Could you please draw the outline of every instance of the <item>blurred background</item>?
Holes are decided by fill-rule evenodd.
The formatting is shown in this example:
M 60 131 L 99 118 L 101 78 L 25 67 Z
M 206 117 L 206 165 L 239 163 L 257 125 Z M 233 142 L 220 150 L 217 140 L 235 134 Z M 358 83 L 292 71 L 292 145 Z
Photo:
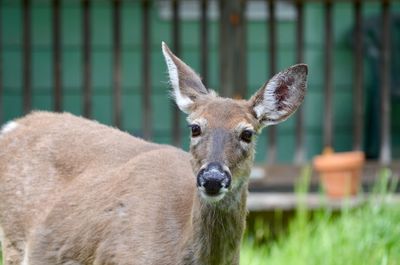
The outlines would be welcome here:
M 66 111 L 89 117 L 120 128 L 133 134 L 162 143 L 170 143 L 188 148 L 187 129 L 183 114 L 179 113 L 168 98 L 166 68 L 160 49 L 160 41 L 165 41 L 171 49 L 202 76 L 205 84 L 225 96 L 247 98 L 275 73 L 298 62 L 309 64 L 308 92 L 302 109 L 285 123 L 268 129 L 259 137 L 256 161 L 260 163 L 303 163 L 322 151 L 325 146 L 331 146 L 337 151 L 364 150 L 369 158 L 387 163 L 400 157 L 400 53 L 400 3 L 396 1 L 291 1 L 235 0 L 231 1 L 103 0 L 0 0 L 1 32 L 0 39 L 1 68 L 0 88 L 0 122 L 9 120 L 35 109 Z

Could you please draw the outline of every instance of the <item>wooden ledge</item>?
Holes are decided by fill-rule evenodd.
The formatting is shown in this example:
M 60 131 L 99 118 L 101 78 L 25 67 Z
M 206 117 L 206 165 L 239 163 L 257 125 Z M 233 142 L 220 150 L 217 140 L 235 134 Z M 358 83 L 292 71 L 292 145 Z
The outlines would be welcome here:
M 295 210 L 301 202 L 308 210 L 315 210 L 323 208 L 328 208 L 334 210 L 338 210 L 346 207 L 351 208 L 362 205 L 363 203 L 367 202 L 368 195 L 359 195 L 359 196 L 342 199 L 330 199 L 319 193 L 311 193 L 299 196 L 299 195 L 292 193 L 254 193 L 250 192 L 247 201 L 247 206 L 249 211 L 267 211 L 282 210 L 286 211 Z M 389 203 L 400 204 L 400 195 L 395 195 L 371 198 L 378 203 L 382 202 Z

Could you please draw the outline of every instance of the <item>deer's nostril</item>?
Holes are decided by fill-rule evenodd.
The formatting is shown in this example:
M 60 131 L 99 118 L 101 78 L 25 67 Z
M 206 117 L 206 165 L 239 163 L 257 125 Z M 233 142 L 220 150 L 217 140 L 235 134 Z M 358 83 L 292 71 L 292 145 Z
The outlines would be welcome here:
M 215 195 L 219 194 L 220 191 L 222 187 L 222 182 L 214 179 L 210 179 L 206 181 L 205 182 L 203 186 L 204 187 L 207 194 L 212 196 Z
M 216 163 L 210 163 L 208 166 L 200 171 L 197 177 L 197 183 L 198 187 L 202 187 L 207 195 L 212 196 L 218 195 L 221 191 L 221 189 L 225 188 L 229 188 L 231 181 L 231 177 L 229 173 L 223 170 L 222 164 Z

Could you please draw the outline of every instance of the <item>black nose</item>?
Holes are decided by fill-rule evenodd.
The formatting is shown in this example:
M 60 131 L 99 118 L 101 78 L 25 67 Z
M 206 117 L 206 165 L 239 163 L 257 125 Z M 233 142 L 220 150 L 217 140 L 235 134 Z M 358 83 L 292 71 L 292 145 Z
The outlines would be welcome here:
M 231 177 L 229 172 L 225 171 L 220 163 L 213 162 L 209 164 L 203 169 L 198 173 L 197 180 L 197 186 L 204 188 L 207 195 L 214 196 L 219 194 L 222 188 L 229 188 L 231 181 Z

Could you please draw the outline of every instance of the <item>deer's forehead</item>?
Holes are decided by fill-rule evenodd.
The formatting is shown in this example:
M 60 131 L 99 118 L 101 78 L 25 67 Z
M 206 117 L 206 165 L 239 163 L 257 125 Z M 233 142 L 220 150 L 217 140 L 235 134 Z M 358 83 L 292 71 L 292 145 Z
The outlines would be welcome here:
M 228 129 L 232 129 L 236 128 L 239 124 L 248 124 L 254 126 L 256 121 L 249 111 L 248 107 L 244 101 L 232 100 L 228 99 L 217 99 L 204 105 L 197 111 L 191 115 L 190 120 L 194 120 L 198 119 L 206 121 L 208 127 L 220 127 Z

